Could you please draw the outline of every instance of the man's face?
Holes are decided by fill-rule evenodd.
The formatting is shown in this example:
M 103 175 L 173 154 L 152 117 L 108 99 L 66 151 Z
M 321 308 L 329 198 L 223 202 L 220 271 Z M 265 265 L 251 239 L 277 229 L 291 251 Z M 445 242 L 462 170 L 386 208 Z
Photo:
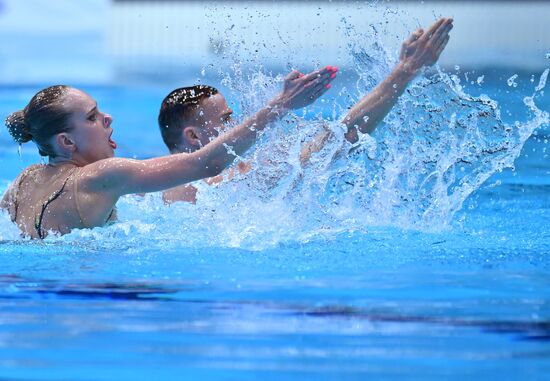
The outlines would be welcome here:
M 196 115 L 199 129 L 201 132 L 199 138 L 203 146 L 219 135 L 219 134 L 227 129 L 231 124 L 231 118 L 233 111 L 228 105 L 225 99 L 220 92 L 201 101 L 196 111 Z

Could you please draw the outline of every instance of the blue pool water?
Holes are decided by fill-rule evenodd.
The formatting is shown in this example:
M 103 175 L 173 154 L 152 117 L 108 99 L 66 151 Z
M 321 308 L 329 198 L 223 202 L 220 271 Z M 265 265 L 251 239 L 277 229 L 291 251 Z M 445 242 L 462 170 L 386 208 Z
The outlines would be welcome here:
M 321 153 L 310 170 L 296 169 L 291 141 L 307 135 L 322 113 L 327 121 L 342 113 L 352 89 L 369 88 L 369 79 L 343 80 L 303 118 L 273 129 L 246 159 L 257 165 L 250 175 L 202 192 L 197 205 L 164 206 L 157 195 L 124 198 L 119 204 L 120 222 L 113 226 L 49 238 L 44 242 L 22 241 L 5 215 L 0 221 L 0 380 L 224 379 L 417 380 L 511 379 L 545 380 L 550 372 L 550 173 L 547 124 L 550 99 L 541 88 L 533 98 L 537 109 L 527 107 L 543 73 L 520 73 L 517 87 L 507 85 L 512 73 L 490 70 L 470 74 L 470 82 L 460 70 L 454 73 L 464 88 L 453 87 L 452 78 L 419 80 L 371 141 L 367 139 L 353 157 L 333 161 L 329 153 Z M 120 156 L 144 158 L 164 154 L 155 120 L 161 99 L 173 86 L 84 87 L 113 116 Z M 0 134 L 0 184 L 2 192 L 22 168 L 38 159 L 31 144 L 23 147 L 20 155 L 4 130 Z M 1 88 L 0 115 L 23 107 L 36 88 Z M 223 87 L 233 107 L 244 113 L 271 93 L 269 85 L 246 100 L 226 81 Z M 265 174 L 260 163 L 265 156 L 277 162 Z M 483 93 L 498 103 L 494 108 L 476 98 Z M 298 123 L 302 131 L 278 136 L 276 131 L 292 131 Z M 449 124 L 453 118 L 464 123 L 463 129 Z M 440 168 L 447 158 L 453 158 L 450 168 Z M 472 110 L 482 119 L 468 119 Z M 484 74 L 483 84 L 474 80 Z

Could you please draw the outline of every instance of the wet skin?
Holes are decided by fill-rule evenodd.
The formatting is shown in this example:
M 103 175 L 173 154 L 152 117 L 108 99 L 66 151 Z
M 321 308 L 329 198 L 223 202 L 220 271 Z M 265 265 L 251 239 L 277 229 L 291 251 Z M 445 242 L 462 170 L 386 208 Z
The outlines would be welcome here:
M 13 182 L 0 203 L 0 208 L 7 210 L 24 235 L 33 238 L 41 238 L 51 232 L 65 234 L 76 228 L 89 228 L 103 225 L 111 218 L 117 199 L 126 194 L 156 192 L 201 179 L 216 176 L 235 159 L 235 154 L 229 153 L 226 147 L 231 146 L 237 155 L 241 155 L 254 144 L 257 133 L 273 121 L 279 119 L 291 110 L 300 108 L 312 103 L 326 91 L 325 87 L 331 80 L 329 71 L 321 69 L 301 77 L 298 72 L 291 72 L 285 79 L 283 91 L 255 114 L 236 127 L 212 140 L 203 149 L 190 153 L 183 153 L 146 160 L 123 159 L 113 157 L 116 144 L 112 139 L 112 118 L 99 110 L 96 102 L 88 94 L 76 89 L 69 89 L 62 96 L 61 102 L 70 114 L 68 125 L 70 130 L 52 136 L 49 143 L 53 148 L 55 155 L 50 156 L 48 165 L 36 165 L 27 169 Z M 202 145 L 209 136 L 197 136 L 196 140 Z M 36 220 L 40 220 L 40 229 L 36 225 Z M 215 135 L 214 130 L 209 130 L 209 134 Z

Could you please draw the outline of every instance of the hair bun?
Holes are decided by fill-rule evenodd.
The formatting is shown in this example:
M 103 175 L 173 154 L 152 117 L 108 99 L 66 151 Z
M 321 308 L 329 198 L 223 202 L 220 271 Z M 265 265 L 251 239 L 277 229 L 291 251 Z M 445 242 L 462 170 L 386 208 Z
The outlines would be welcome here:
M 29 127 L 25 120 L 24 110 L 20 110 L 15 112 L 8 116 L 5 122 L 7 128 L 9 132 L 12 136 L 15 141 L 19 143 L 25 143 L 32 140 L 32 136 L 29 131 Z

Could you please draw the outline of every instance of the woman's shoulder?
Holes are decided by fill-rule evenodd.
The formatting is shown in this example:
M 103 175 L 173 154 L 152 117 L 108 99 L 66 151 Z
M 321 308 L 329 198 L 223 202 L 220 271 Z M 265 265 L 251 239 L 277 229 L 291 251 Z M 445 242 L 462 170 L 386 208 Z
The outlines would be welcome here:
M 44 169 L 47 166 L 43 164 L 33 164 L 24 169 L 17 178 L 20 178 L 25 176 L 29 174 L 38 170 Z
M 7 192 L 12 191 L 16 191 L 21 184 L 22 182 L 26 178 L 30 175 L 37 172 L 42 169 L 46 166 L 42 164 L 34 164 L 24 169 L 15 179 L 11 184 Z
M 42 167 L 44 165 L 36 164 L 28 167 L 23 170 L 15 179 L 9 186 L 2 197 L 0 201 L 0 209 L 7 209 L 12 215 L 14 204 L 15 206 L 16 197 L 22 182 L 27 176 Z

